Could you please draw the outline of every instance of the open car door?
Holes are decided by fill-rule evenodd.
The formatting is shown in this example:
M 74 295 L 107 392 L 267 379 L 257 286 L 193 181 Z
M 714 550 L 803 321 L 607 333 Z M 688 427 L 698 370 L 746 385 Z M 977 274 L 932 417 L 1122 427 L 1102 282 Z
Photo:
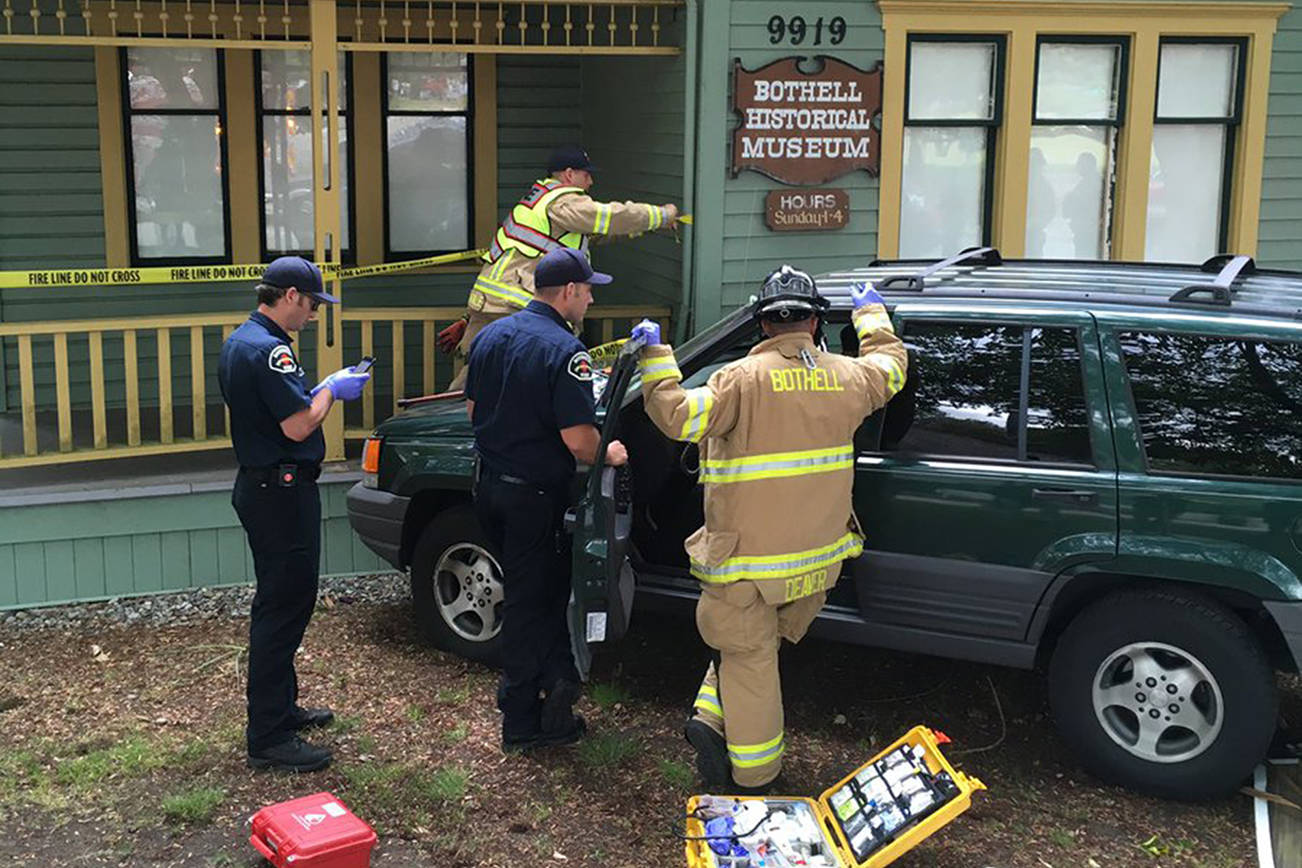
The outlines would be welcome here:
M 632 524 L 632 498 L 631 475 L 627 466 L 611 467 L 605 464 L 606 447 L 612 441 L 625 394 L 636 371 L 638 354 L 644 343 L 639 340 L 627 340 L 621 348 L 601 397 L 606 409 L 597 456 L 588 474 L 580 500 L 566 515 L 565 527 L 573 536 L 572 591 L 567 613 L 574 661 L 581 677 L 587 681 L 592 658 L 589 643 L 618 640 L 627 632 L 633 604 L 634 575 L 627 558 Z

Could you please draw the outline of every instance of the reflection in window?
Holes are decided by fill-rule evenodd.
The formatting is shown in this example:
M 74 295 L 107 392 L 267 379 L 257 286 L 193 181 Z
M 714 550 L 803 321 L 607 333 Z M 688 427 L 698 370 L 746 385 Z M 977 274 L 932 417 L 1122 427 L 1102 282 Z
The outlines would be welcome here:
M 908 54 L 908 94 L 904 130 L 899 249 L 900 257 L 940 257 L 983 242 L 988 234 L 989 186 L 995 132 L 999 123 L 998 100 L 1002 42 L 993 37 L 968 40 L 916 37 L 910 40 Z
M 223 181 L 222 114 L 223 106 L 219 75 L 220 51 L 201 48 L 132 48 L 123 50 L 128 117 L 127 128 L 136 256 L 140 259 L 220 259 L 226 255 L 225 185 Z
M 390 252 L 423 253 L 465 249 L 470 242 L 469 101 L 469 71 L 467 55 L 452 53 L 399 53 L 385 56 L 385 96 L 388 190 L 388 245 Z
M 1151 470 L 1241 476 L 1302 478 L 1302 343 L 1247 342 L 1207 336 L 1132 332 L 1120 336 L 1146 454 Z
M 314 250 L 315 232 L 314 222 L 310 55 L 304 51 L 265 51 L 259 53 L 264 217 L 264 245 L 272 255 L 292 252 L 309 253 Z M 347 63 L 341 51 L 336 76 L 338 99 L 339 146 L 333 152 L 339 163 L 338 174 L 343 215 L 340 250 L 350 247 L 349 169 L 346 107 L 347 101 Z
M 1030 362 L 1027 410 L 1027 443 L 1026 456 L 1027 460 L 1057 463 L 1092 463 L 1087 411 L 1077 333 L 1073 330 L 1032 328 L 1030 332 Z

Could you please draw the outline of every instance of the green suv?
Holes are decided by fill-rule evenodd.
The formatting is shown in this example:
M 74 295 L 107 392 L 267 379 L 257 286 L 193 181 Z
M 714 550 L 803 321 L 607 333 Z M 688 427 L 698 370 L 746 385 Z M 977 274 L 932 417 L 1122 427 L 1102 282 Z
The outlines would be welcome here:
M 857 432 L 854 506 L 867 534 L 867 549 L 830 596 L 812 634 L 855 643 L 1047 671 L 1052 708 L 1061 735 L 1095 774 L 1138 790 L 1176 798 L 1205 798 L 1237 787 L 1266 752 L 1277 723 L 1274 670 L 1297 671 L 1302 655 L 1302 275 L 1258 270 L 1248 257 L 1218 257 L 1198 267 L 1145 264 L 1009 261 L 982 247 L 938 263 L 892 262 L 820 276 L 819 287 L 834 303 L 824 329 L 830 350 L 855 354 L 858 342 L 849 320 L 851 283 L 872 280 L 886 298 L 910 357 L 907 386 Z M 410 577 L 416 615 L 435 644 L 475 659 L 493 659 L 502 599 L 500 568 L 471 509 L 473 446 L 463 400 L 421 399 L 378 427 L 369 445 L 371 473 L 348 494 L 350 520 L 365 543 Z M 581 469 L 573 515 L 575 578 L 570 621 L 577 658 L 585 666 L 589 642 L 621 635 L 636 591 L 637 607 L 689 610 L 696 595 L 682 541 L 704 521 L 697 446 L 665 439 L 645 417 L 630 348 L 626 347 L 602 392 L 603 436 L 627 443 L 630 470 Z M 739 310 L 677 348 L 687 387 L 749 351 L 759 336 L 746 310 Z

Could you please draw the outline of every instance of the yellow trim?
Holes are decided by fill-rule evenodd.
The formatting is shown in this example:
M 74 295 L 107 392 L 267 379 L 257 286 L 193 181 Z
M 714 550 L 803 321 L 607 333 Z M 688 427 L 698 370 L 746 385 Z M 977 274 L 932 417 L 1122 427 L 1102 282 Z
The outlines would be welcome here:
M 1085 0 L 879 0 L 885 38 L 885 69 L 879 210 L 883 214 L 878 233 L 878 257 L 898 257 L 907 40 L 909 33 L 1001 34 L 1008 39 L 1002 124 L 997 143 L 992 241 L 1006 256 L 1021 256 L 1025 249 L 1026 193 L 1035 69 L 1035 44 L 1037 35 L 1113 35 L 1131 38 L 1128 104 L 1119 144 L 1112 247 L 1112 258 L 1143 260 L 1158 46 L 1160 36 L 1231 36 L 1248 38 L 1247 76 L 1233 172 L 1228 246 L 1231 252 L 1253 254 L 1257 245 L 1272 41 L 1278 19 L 1292 7 L 1285 3 L 1202 2 L 1089 2 Z
M 125 174 L 125 143 L 122 116 L 119 58 L 117 48 L 98 47 L 94 50 L 96 79 L 100 161 L 105 237 L 106 265 L 111 268 L 128 267 L 130 262 L 128 205 Z
M 228 188 L 232 262 L 257 262 L 261 259 L 259 175 L 261 171 L 256 110 L 256 81 L 253 52 L 246 50 L 229 50 L 224 53 L 226 84 L 226 128 L 223 132 L 226 142 L 229 174 L 227 180 Z
M 358 265 L 384 262 L 385 193 L 382 156 L 386 141 L 381 110 L 382 85 L 380 55 L 373 53 L 353 53 L 352 58 L 352 113 L 349 133 L 353 143 L 353 195 L 355 204 L 354 241 Z

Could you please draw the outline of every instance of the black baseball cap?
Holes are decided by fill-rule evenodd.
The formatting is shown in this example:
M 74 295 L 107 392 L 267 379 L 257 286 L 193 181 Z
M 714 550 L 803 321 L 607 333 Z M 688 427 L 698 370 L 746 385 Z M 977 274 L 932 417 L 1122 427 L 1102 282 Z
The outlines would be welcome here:
M 322 275 L 318 267 L 313 263 L 299 256 L 282 256 L 272 261 L 265 269 L 261 283 L 283 289 L 296 288 L 299 292 L 328 303 L 339 303 L 338 298 L 324 291 Z
M 564 145 L 554 150 L 548 160 L 547 171 L 551 173 L 562 171 L 566 169 L 575 169 L 596 172 L 596 167 L 592 163 L 585 149 L 578 145 Z
M 573 248 L 561 247 L 543 256 L 536 268 L 534 277 L 535 286 L 546 288 L 564 286 L 570 282 L 602 285 L 611 283 L 614 279 L 611 275 L 594 271 L 584 253 Z

